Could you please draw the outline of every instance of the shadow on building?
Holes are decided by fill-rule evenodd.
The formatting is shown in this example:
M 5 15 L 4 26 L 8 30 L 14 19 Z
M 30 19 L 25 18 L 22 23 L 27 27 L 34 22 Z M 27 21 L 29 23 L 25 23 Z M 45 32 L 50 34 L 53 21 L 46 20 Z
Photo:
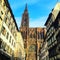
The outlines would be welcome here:
M 1 48 L 0 50 L 0 60 L 11 60 L 11 57 L 5 53 Z

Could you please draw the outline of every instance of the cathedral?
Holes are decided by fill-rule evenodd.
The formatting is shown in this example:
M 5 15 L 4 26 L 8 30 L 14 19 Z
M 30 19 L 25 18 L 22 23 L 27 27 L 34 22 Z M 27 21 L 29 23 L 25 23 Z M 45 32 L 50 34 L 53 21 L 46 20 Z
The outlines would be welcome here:
M 46 30 L 47 29 L 43 28 L 38 27 L 40 28 L 36 27 L 38 28 L 33 28 L 29 27 L 29 16 L 28 12 L 27 5 L 26 6 L 24 12 L 22 16 L 21 24 L 20 29 L 20 31 L 22 35 L 24 41 L 25 55 L 25 60 L 38 60 L 39 52 L 40 47 L 44 40 L 45 32 Z

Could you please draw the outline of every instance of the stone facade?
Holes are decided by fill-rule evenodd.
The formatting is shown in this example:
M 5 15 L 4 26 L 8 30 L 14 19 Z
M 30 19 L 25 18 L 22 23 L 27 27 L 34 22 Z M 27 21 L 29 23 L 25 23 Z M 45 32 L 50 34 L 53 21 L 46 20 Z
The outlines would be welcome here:
M 8 0 L 0 0 L 0 60 L 14 60 L 14 57 L 17 57 L 17 59 L 15 59 L 15 60 L 24 60 L 24 57 L 25 57 L 25 51 L 24 51 L 24 43 L 23 43 L 23 39 L 21 33 L 19 32 L 15 19 L 9 3 Z M 19 54 L 21 54 L 19 55 Z M 22 55 L 20 56 L 20 55 Z M 18 47 L 17 46 L 18 46 Z M 17 55 L 18 54 L 18 55 Z
M 29 25 L 29 16 L 27 8 L 27 4 L 26 6 L 22 17 L 22 20 L 20 30 L 21 33 L 24 41 L 24 45 L 26 53 L 26 60 L 37 60 L 37 55 L 38 57 L 39 53 L 40 44 L 43 42 L 45 33 L 45 28 L 30 28 Z
M 46 41 L 48 42 L 48 46 L 49 56 L 49 60 L 60 60 L 60 53 L 57 52 L 60 52 L 60 3 L 57 3 L 53 10 L 52 11 L 49 15 L 49 16 L 45 24 L 47 28 L 47 34 L 46 32 L 47 37 L 46 35 Z
M 16 37 L 18 29 L 16 22 L 14 18 L 14 16 L 10 7 L 8 0 L 0 0 L 0 60 L 10 60 L 12 56 L 13 57 L 14 56 L 14 52 L 16 45 Z

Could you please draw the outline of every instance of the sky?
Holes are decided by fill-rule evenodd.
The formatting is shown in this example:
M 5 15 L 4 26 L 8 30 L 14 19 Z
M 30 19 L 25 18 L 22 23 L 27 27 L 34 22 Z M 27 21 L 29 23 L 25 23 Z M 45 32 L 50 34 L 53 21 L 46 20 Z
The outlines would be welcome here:
M 25 9 L 26 4 L 27 2 L 29 16 L 29 26 L 32 27 L 44 27 L 44 25 L 47 19 L 49 14 L 55 6 L 58 0 L 8 0 L 10 4 L 12 10 L 16 20 L 18 27 L 20 27 L 22 18 L 22 15 Z

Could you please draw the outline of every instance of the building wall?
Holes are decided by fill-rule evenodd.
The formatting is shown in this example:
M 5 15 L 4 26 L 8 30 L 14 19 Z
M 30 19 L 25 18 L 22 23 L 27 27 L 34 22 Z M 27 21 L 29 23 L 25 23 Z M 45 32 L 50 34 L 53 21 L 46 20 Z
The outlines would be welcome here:
M 49 58 L 51 60 L 60 60 L 60 58 L 56 57 L 59 55 L 60 55 L 60 54 L 57 53 L 57 48 L 59 44 L 58 45 L 58 40 L 60 39 L 57 39 L 57 35 L 60 36 L 59 34 L 60 28 L 59 24 L 60 26 L 59 22 L 60 18 L 60 3 L 57 3 L 53 10 L 52 11 L 49 15 L 49 16 L 45 24 L 47 28 L 47 35 L 46 40 L 48 43 Z M 52 52 L 53 52 L 53 53 L 52 54 Z
M 45 28 L 28 28 L 28 31 L 27 38 L 22 40 L 27 41 L 23 43 L 27 44 L 24 46 L 26 46 L 25 50 L 26 48 L 26 60 L 39 60 L 38 56 L 39 58 L 39 49 L 41 44 L 43 43 L 45 31 Z M 23 34 L 22 35 L 24 34 L 25 37 L 26 35 L 24 33 L 24 27 L 22 30 Z M 21 28 L 22 28 L 22 27 L 21 26 Z M 21 30 L 20 29 L 20 31 L 21 31 Z M 26 31 L 26 30 L 25 29 L 25 31 Z
M 16 47 L 16 42 L 17 30 L 18 30 L 17 27 L 15 20 L 10 7 L 8 1 L 9 0 L 0 0 L 0 9 L 1 7 L 0 12 L 0 22 L 1 20 L 0 27 L 0 39 L 1 43 L 0 48 L 1 49 L 11 57 L 12 55 L 13 53 L 14 55 L 15 45 Z
M 14 58 L 15 56 L 15 60 L 19 59 L 20 60 L 24 60 L 25 58 L 25 53 L 23 40 L 22 36 L 20 32 L 17 32 L 17 36 L 16 45 L 14 56 L 15 54 Z
M 40 49 L 39 60 L 49 60 L 48 53 L 49 55 L 48 51 L 48 47 L 47 49 L 48 45 L 47 47 L 47 42 L 43 42 Z
M 36 44 L 37 46 L 37 41 L 36 36 L 37 32 L 36 28 L 29 28 L 29 37 L 27 42 L 28 42 L 27 46 L 28 50 L 28 59 L 32 60 L 36 60 L 37 55 L 36 57 L 37 53 L 36 55 L 37 49 L 36 51 L 37 47 Z

